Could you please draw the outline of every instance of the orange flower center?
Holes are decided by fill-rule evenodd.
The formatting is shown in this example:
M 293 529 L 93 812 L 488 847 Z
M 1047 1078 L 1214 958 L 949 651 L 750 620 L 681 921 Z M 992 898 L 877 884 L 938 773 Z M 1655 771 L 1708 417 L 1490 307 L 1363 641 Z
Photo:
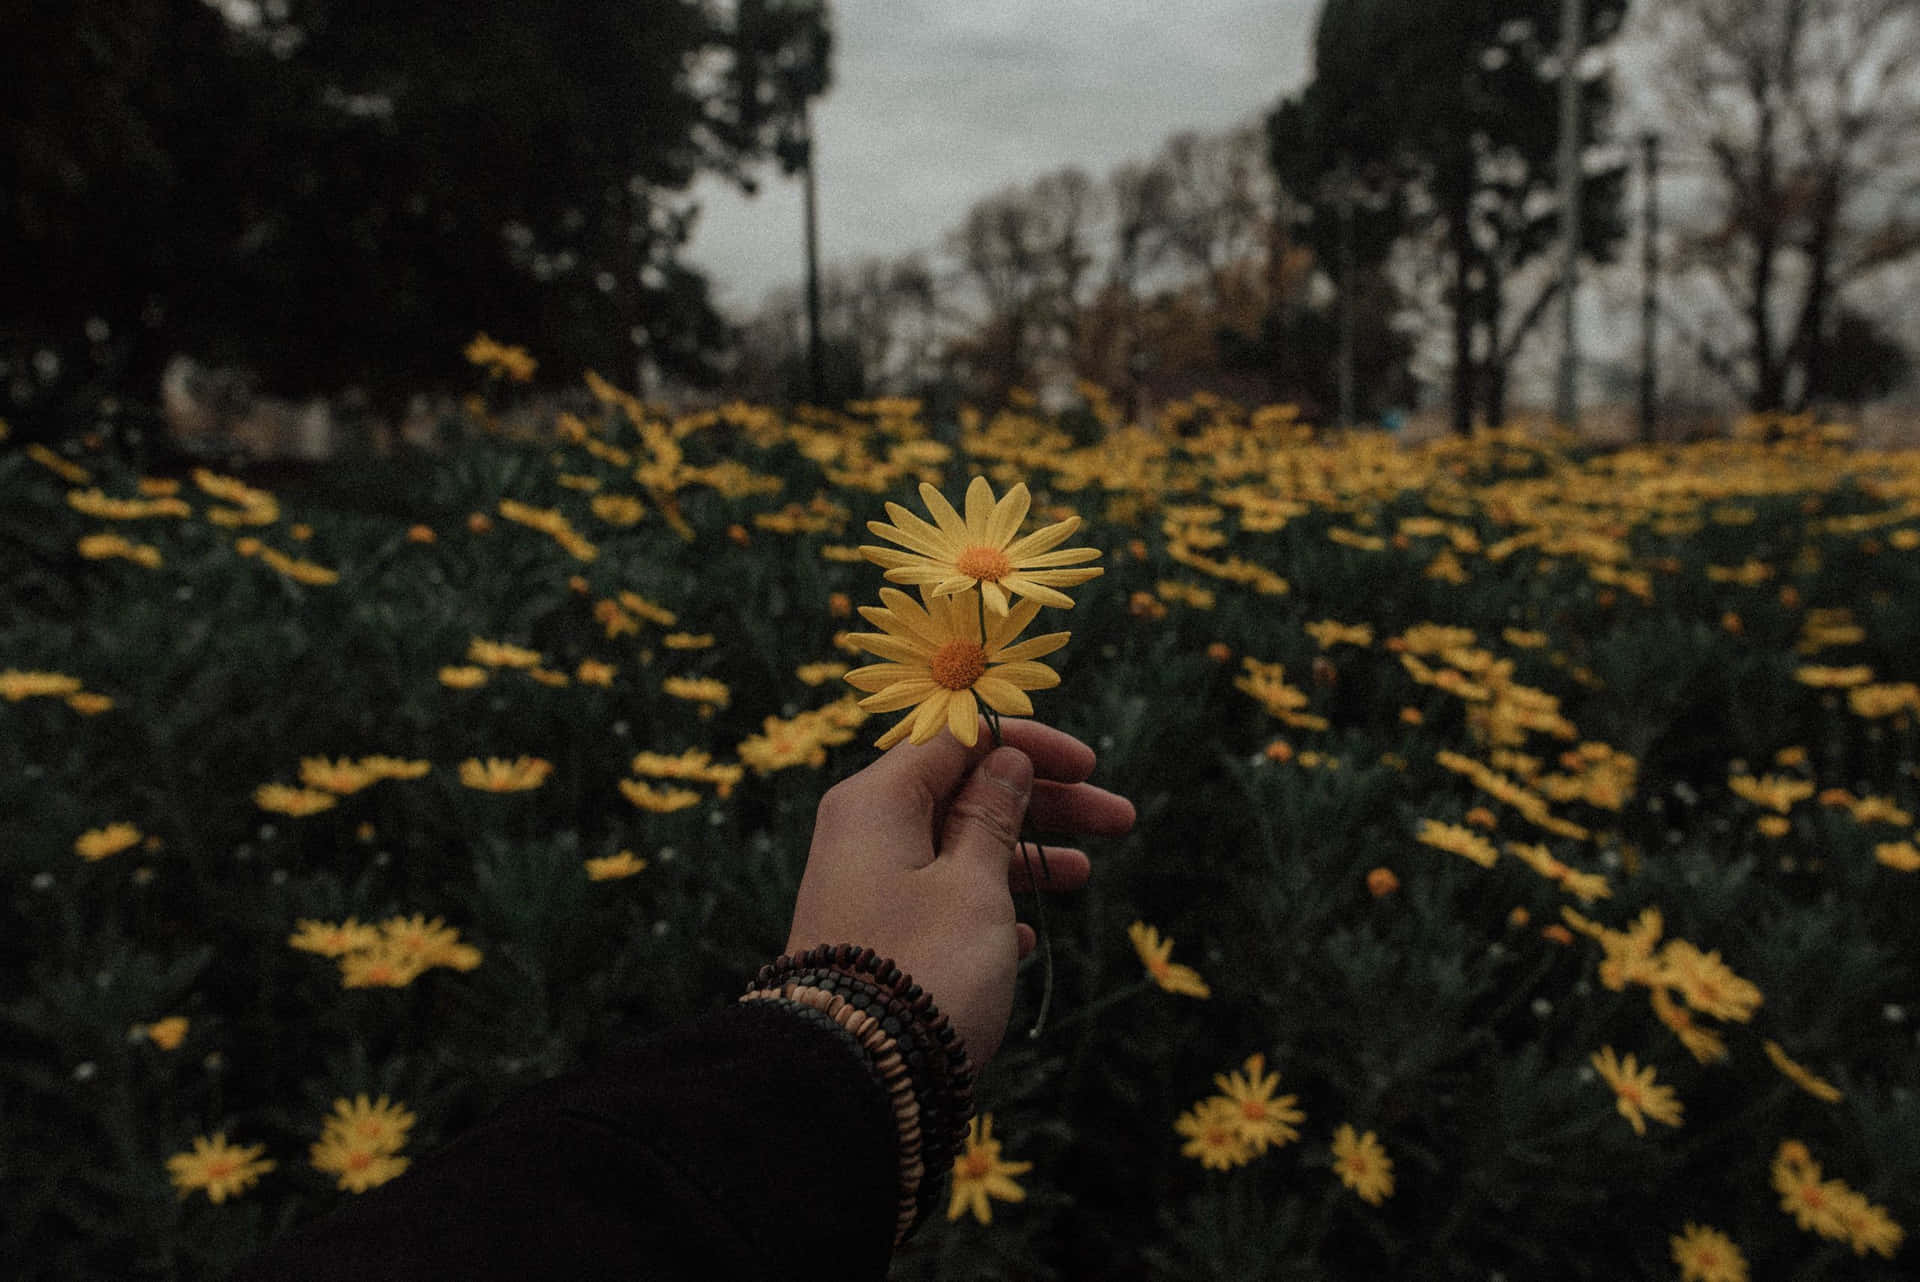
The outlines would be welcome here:
M 981 646 L 971 641 L 953 640 L 942 645 L 933 655 L 929 665 L 931 675 L 936 682 L 951 690 L 968 690 L 985 673 L 987 668 L 985 651 Z
M 209 1180 L 216 1181 L 224 1180 L 232 1176 L 240 1165 L 238 1159 L 231 1157 L 217 1157 L 212 1159 L 206 1164 L 205 1173 Z
M 978 1149 L 967 1153 L 960 1161 L 960 1173 L 965 1178 L 982 1181 L 992 1173 L 992 1158 L 984 1149 Z
M 955 560 L 955 567 L 958 572 L 978 580 L 997 582 L 1013 572 L 1014 566 L 1000 548 L 975 546 L 967 549 Z
M 1266 1119 L 1267 1111 L 1263 1102 L 1257 1099 L 1242 1099 L 1240 1106 L 1243 1117 L 1251 1121 L 1261 1121 Z
M 374 1155 L 369 1151 L 355 1150 L 347 1156 L 345 1164 L 349 1169 L 358 1170 L 364 1170 L 373 1163 Z

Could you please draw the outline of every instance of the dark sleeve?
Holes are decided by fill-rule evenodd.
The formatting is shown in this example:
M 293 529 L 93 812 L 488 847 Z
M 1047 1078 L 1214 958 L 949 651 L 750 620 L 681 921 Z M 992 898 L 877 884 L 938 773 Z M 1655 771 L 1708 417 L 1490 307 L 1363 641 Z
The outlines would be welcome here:
M 839 1281 L 883 1278 L 889 1262 L 898 1195 L 896 1144 L 888 1097 L 852 1043 L 779 1007 L 757 1003 L 729 1008 L 536 1087 L 402 1176 L 271 1245 L 235 1274 L 235 1282 L 287 1279 L 423 1280 L 832 1278 Z

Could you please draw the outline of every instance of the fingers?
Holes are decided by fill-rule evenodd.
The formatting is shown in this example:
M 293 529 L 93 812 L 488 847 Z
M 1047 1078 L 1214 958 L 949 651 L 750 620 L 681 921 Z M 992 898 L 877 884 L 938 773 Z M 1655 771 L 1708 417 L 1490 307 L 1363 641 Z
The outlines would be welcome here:
M 1085 886 L 1091 877 L 1091 864 L 1087 854 L 1077 849 L 1052 846 L 1039 847 L 1038 843 L 1026 842 L 1023 853 L 1017 846 L 1010 856 L 1008 879 L 1009 889 L 1014 892 L 1024 892 L 1036 889 L 1046 892 L 1058 892 L 1076 890 Z
M 1030 719 L 1003 717 L 1000 722 L 1002 742 L 1025 752 L 1033 762 L 1037 778 L 1068 784 L 1084 781 L 1092 774 L 1096 761 L 1094 750 L 1081 740 L 1055 728 Z M 990 738 L 983 729 L 982 741 Z
M 1035 769 L 1024 751 L 1003 747 L 990 753 L 977 769 L 972 772 L 948 811 L 939 846 L 941 858 L 953 860 L 954 865 L 1005 881 L 1009 860 L 1025 817 Z
M 1043 831 L 1084 833 L 1101 836 L 1120 836 L 1131 830 L 1136 816 L 1134 805 L 1124 797 L 1087 783 L 1059 784 L 1043 779 L 1036 780 L 1028 811 L 1029 824 Z

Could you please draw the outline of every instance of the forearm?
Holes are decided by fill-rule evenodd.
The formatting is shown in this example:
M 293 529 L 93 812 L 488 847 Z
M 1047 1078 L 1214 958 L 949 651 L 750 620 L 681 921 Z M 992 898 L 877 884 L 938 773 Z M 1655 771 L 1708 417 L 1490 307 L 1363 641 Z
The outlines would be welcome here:
M 538 1087 L 396 1180 L 279 1242 L 236 1274 L 238 1282 L 354 1277 L 363 1279 L 622 1278 L 880 1278 L 889 1260 L 897 1193 L 896 1139 L 885 1091 L 868 1073 L 855 1050 L 834 1034 L 763 1003 L 729 1008 Z

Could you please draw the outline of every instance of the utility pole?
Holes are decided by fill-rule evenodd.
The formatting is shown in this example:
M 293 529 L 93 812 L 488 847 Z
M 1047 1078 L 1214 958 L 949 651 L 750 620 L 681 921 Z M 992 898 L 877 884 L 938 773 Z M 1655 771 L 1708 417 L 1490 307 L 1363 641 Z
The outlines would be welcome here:
M 823 403 L 824 382 L 822 365 L 817 216 L 814 149 L 809 107 L 803 102 L 801 107 L 802 135 L 800 146 L 803 179 L 806 271 L 807 351 L 809 398 L 816 405 Z
M 1563 0 L 1561 55 L 1560 147 L 1559 152 L 1561 213 L 1563 252 L 1561 279 L 1562 329 L 1562 350 L 1554 418 L 1561 427 L 1572 428 L 1578 416 L 1577 393 L 1578 354 L 1575 309 L 1578 274 L 1581 180 L 1581 130 L 1579 60 L 1584 38 L 1584 0 Z
M 1657 413 L 1657 295 L 1659 266 L 1658 243 L 1658 174 L 1659 134 L 1650 131 L 1642 134 L 1644 187 L 1643 252 L 1642 342 L 1639 415 L 1642 442 L 1650 445 L 1655 441 Z

